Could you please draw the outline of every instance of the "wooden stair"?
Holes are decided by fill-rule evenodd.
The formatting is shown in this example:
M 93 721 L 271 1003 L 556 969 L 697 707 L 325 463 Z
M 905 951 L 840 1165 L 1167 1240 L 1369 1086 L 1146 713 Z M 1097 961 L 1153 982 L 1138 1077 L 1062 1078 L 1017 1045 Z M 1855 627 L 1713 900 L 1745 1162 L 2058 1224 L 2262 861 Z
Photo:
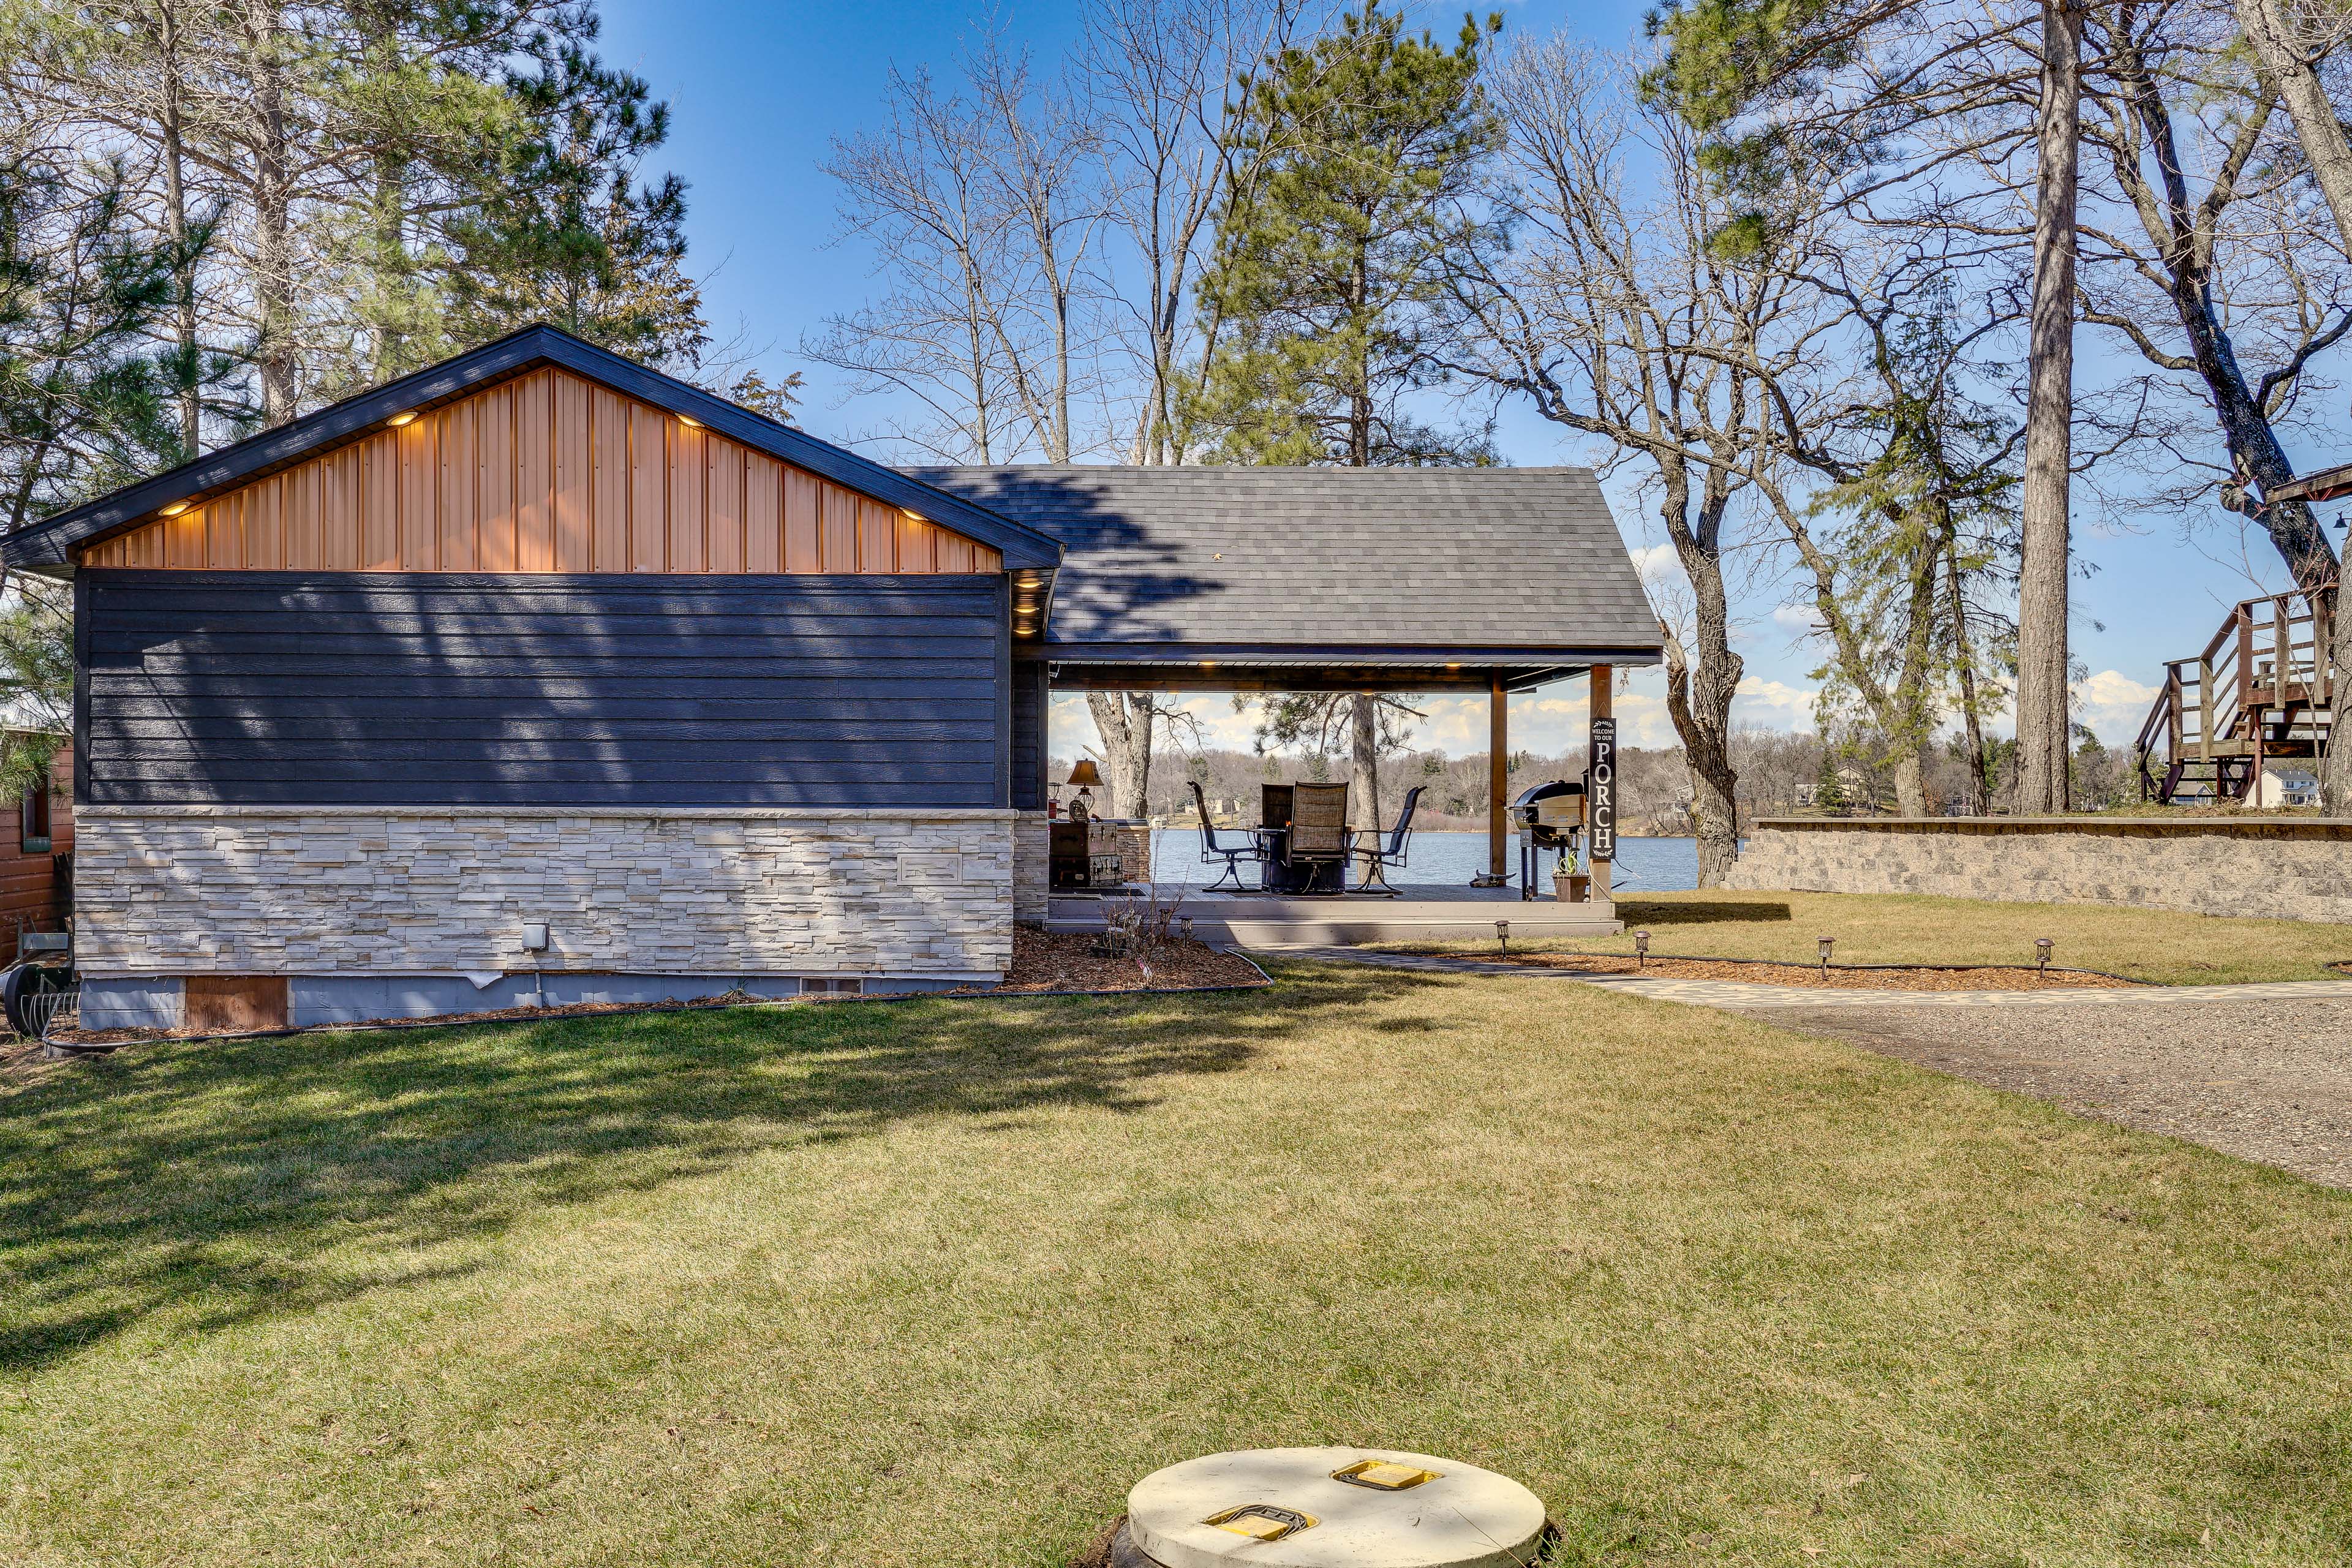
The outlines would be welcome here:
M 2135 744 L 2143 800 L 2164 803 L 2247 799 L 2268 760 L 2320 758 L 2332 733 L 2332 701 L 2343 674 L 2328 659 L 2333 585 L 2243 600 L 2233 609 L 2200 656 L 2167 662 L 2167 679 Z

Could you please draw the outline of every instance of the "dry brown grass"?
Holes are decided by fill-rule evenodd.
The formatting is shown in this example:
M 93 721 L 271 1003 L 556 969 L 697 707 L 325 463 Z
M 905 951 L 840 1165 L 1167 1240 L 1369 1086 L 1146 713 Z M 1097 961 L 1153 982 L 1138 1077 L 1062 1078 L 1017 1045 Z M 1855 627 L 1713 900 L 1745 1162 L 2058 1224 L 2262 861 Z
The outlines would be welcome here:
M 1569 1528 L 1569 1561 L 1860 1564 L 2340 1563 L 2352 1550 L 2352 1200 L 2267 1171 L 1727 1016 L 1527 981 L 1286 966 L 1273 992 L 1092 1001 L 940 1001 L 146 1047 L 0 1089 L 0 1560 L 34 1568 L 94 1563 L 1055 1565 L 1117 1512 L 1127 1483 L 1173 1458 L 1238 1445 L 1365 1441 L 1455 1455 L 1525 1479 Z

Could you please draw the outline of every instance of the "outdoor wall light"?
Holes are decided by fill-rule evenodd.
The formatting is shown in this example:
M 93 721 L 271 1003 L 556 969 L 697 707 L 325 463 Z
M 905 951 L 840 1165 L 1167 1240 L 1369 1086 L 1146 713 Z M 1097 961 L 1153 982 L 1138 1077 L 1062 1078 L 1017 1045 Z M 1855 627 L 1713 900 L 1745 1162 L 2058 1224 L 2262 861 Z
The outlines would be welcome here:
M 1832 959 L 1835 938 L 1832 936 L 1824 935 L 1818 938 L 1818 953 L 1822 975 L 1825 979 Z
M 1634 932 L 1634 942 L 1637 958 L 1637 969 L 1645 963 L 1649 949 L 1651 933 L 1644 930 Z
M 2054 944 L 2052 939 L 2043 937 L 2035 939 L 2038 970 L 2045 972 L 2051 960 Z
M 390 416 L 386 423 L 392 427 L 398 428 L 412 423 L 420 416 L 417 413 L 412 410 L 400 412 Z

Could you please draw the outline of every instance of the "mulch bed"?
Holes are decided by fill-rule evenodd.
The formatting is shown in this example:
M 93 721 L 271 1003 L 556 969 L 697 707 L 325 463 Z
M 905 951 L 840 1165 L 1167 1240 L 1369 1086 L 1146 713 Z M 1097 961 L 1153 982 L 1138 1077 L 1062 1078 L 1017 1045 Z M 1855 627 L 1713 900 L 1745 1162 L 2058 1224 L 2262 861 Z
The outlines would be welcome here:
M 1149 976 L 1133 958 L 1097 953 L 1092 934 L 1051 933 L 1022 929 L 1015 931 L 1013 964 L 1003 983 L 996 987 L 961 989 L 950 995 L 997 995 L 1021 993 L 1176 991 L 1217 987 L 1262 986 L 1269 983 L 1257 968 L 1242 956 L 1196 941 L 1172 940 L 1151 958 Z
M 1825 975 L 1819 965 L 1654 957 L 1640 964 L 1632 957 L 1542 952 L 1478 953 L 1478 958 L 1526 966 L 1600 974 L 1640 974 L 1663 979 L 1722 981 L 1800 987 L 1935 992 L 1990 990 L 2012 991 L 2126 987 L 2135 984 L 2117 977 L 2074 970 L 2038 971 L 2031 966 L 1965 968 L 1870 968 L 1831 964 Z

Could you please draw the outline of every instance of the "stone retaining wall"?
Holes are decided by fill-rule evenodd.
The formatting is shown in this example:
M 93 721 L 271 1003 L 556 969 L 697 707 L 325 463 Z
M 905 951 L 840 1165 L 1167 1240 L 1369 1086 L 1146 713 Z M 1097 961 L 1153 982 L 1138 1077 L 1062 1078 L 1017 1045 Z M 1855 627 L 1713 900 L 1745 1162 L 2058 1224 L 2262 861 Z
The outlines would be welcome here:
M 460 974 L 530 970 L 536 956 L 522 946 L 526 923 L 549 926 L 545 969 L 650 974 L 880 975 L 998 978 L 1011 963 L 1014 813 L 1006 810 L 86 806 L 79 812 L 75 893 L 77 963 L 89 974 Z
M 1764 819 L 1757 823 L 1726 886 L 1746 889 L 1931 894 L 1981 900 L 2157 907 L 2202 913 L 2352 923 L 2352 820 L 2288 817 L 2232 819 L 1995 817 L 1988 818 Z

